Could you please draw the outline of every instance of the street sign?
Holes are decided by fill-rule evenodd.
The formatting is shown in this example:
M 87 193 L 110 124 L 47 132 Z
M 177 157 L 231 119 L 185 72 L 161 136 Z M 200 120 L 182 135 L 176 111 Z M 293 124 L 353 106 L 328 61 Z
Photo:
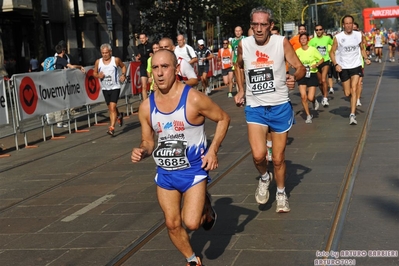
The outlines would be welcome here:
M 109 31 L 112 31 L 113 29 L 113 25 L 111 9 L 112 8 L 111 3 L 111 1 L 105 1 L 105 5 L 106 17 L 107 27 Z
M 295 29 L 295 22 L 291 21 L 293 22 L 290 22 L 284 23 L 284 31 L 294 31 Z

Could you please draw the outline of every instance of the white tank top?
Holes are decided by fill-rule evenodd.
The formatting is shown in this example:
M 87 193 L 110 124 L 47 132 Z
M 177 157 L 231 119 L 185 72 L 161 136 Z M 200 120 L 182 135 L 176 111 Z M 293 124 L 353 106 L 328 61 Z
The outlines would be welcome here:
M 158 165 L 158 173 L 167 173 L 171 170 L 177 170 L 184 171 L 184 173 L 196 175 L 200 174 L 207 175 L 207 172 L 201 167 L 202 163 L 202 157 L 207 151 L 207 141 L 204 127 L 204 123 L 196 125 L 189 123 L 186 119 L 186 112 L 187 98 L 191 87 L 185 85 L 181 98 L 178 105 L 175 110 L 169 113 L 162 113 L 157 107 L 155 101 L 154 94 L 149 95 L 150 105 L 150 113 L 151 125 L 158 137 L 158 144 L 152 154 L 156 164 Z
M 243 50 L 242 53 L 244 64 L 246 87 L 246 104 L 251 107 L 264 106 L 273 106 L 282 104 L 289 101 L 288 88 L 286 85 L 286 69 L 283 43 L 285 36 L 271 35 L 267 44 L 263 46 L 256 45 L 254 36 L 247 37 L 241 40 Z
M 382 40 L 382 35 L 380 34 L 376 34 L 375 37 L 375 44 L 374 46 L 378 48 L 379 48 L 383 47 Z
M 338 43 L 338 47 L 336 55 L 336 60 L 339 65 L 344 69 L 352 69 L 358 67 L 362 65 L 361 59 L 359 56 L 360 46 L 359 46 L 362 41 L 362 36 L 360 32 L 353 30 L 351 34 L 345 34 L 345 32 L 338 33 L 335 37 Z
M 115 62 L 115 58 L 113 55 L 109 64 L 104 64 L 102 58 L 99 60 L 98 73 L 102 72 L 106 75 L 105 76 L 104 78 L 100 80 L 101 82 L 102 90 L 107 90 L 120 89 L 121 87 L 119 83 L 118 72 L 118 70 Z

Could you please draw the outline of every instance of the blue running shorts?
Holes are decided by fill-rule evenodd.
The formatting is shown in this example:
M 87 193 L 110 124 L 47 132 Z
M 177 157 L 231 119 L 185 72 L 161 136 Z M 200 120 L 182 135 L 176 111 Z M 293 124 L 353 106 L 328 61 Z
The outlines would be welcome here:
M 155 177 L 155 183 L 160 187 L 169 190 L 177 190 L 182 193 L 186 192 L 188 189 L 197 184 L 207 178 L 207 182 L 211 181 L 210 180 L 209 176 L 205 175 L 182 174 L 177 172 L 178 171 L 174 171 L 169 174 L 163 173 L 157 173 Z
M 246 106 L 245 108 L 246 120 L 248 124 L 257 124 L 269 127 L 271 131 L 278 133 L 284 133 L 289 131 L 292 126 L 295 122 L 294 113 L 291 102 L 286 102 L 286 103 L 274 106 L 260 106 L 256 107 Z

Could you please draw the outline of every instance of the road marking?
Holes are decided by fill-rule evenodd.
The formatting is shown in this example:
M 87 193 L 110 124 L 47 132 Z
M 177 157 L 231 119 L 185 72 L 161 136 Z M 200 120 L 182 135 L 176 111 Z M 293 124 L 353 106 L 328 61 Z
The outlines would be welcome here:
M 91 203 L 83 208 L 68 216 L 61 220 L 63 222 L 68 222 L 72 221 L 82 215 L 93 209 L 101 204 L 106 201 L 114 197 L 116 195 L 111 194 L 110 195 L 106 195 L 102 197 Z

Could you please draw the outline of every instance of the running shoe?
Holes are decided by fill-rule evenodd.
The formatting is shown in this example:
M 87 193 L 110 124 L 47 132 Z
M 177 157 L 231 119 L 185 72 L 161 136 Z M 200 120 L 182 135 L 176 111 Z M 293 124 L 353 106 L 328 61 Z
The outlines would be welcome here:
M 334 90 L 335 89 L 331 88 L 330 87 L 329 94 L 334 94 Z
M 198 263 L 194 261 L 188 262 L 187 262 L 186 266 L 203 266 L 203 265 L 200 258 L 197 256 Z
M 231 92 L 228 93 L 228 98 L 232 98 L 233 96 Z
M 357 106 L 362 106 L 361 101 L 360 103 L 360 99 L 357 99 L 356 107 Z
M 114 127 L 110 126 L 107 131 L 107 135 L 108 133 L 109 135 L 114 136 Z
M 207 95 L 211 94 L 211 90 L 212 91 L 210 87 L 207 87 L 206 90 Z
M 264 204 L 268 201 L 269 197 L 269 193 L 268 189 L 273 177 L 271 172 L 268 172 L 269 176 L 269 178 L 267 181 L 263 181 L 262 178 L 259 178 L 259 183 L 255 193 L 255 198 L 258 204 Z
M 378 62 L 378 56 L 375 60 L 375 62 Z
M 313 106 L 314 110 L 318 110 L 319 108 L 319 103 L 316 98 L 314 102 L 313 101 Z
M 267 152 L 266 159 L 270 162 L 272 162 L 272 147 L 267 147 Z
M 120 112 L 118 118 L 117 117 L 118 124 L 120 127 L 123 126 L 123 112 Z
M 323 98 L 322 102 L 320 103 L 325 107 L 329 106 L 329 103 L 327 98 Z
M 382 63 L 381 59 L 378 59 L 378 62 L 381 63 Z
M 308 115 L 306 121 L 304 122 L 308 124 L 312 123 L 312 120 L 313 116 L 312 115 Z
M 211 230 L 214 226 L 217 218 L 217 215 L 211 204 L 211 197 L 209 193 L 207 191 L 205 201 L 204 211 L 206 215 L 205 220 L 202 225 L 203 229 L 207 231 Z
M 356 116 L 352 114 L 351 114 L 349 118 L 350 118 L 350 125 L 357 125 Z
M 276 200 L 277 204 L 276 208 L 276 212 L 281 213 L 285 213 L 290 211 L 290 209 L 287 196 L 285 192 L 283 193 L 277 193 L 276 196 Z

